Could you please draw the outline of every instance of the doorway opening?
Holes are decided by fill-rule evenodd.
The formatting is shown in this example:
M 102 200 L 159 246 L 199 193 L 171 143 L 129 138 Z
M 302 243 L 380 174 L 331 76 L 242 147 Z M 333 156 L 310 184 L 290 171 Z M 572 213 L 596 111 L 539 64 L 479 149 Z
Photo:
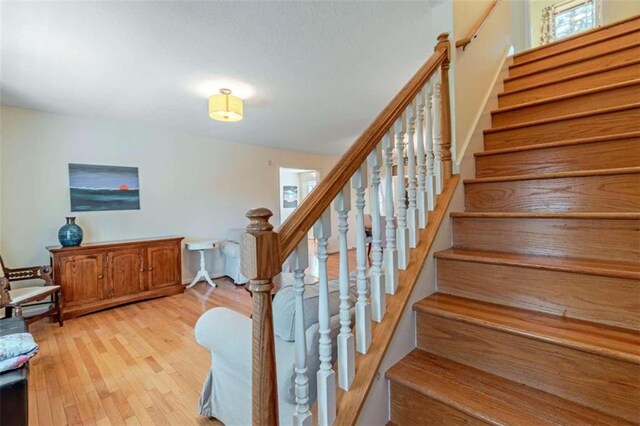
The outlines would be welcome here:
M 292 214 L 302 201 L 315 187 L 319 181 L 319 171 L 312 169 L 306 169 L 279 167 L 279 187 L 280 201 L 279 205 L 280 215 L 280 225 Z

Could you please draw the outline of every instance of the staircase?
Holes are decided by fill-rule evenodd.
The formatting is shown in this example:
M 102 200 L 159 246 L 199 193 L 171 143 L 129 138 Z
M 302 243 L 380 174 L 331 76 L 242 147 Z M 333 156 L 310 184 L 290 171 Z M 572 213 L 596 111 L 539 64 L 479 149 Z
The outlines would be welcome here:
M 436 253 L 438 292 L 413 305 L 417 316 L 417 348 L 386 373 L 391 382 L 391 422 L 398 425 L 437 424 L 639 424 L 640 418 L 640 17 L 516 55 L 499 98 L 499 109 L 492 112 L 492 128 L 484 131 L 485 152 L 476 153 L 476 178 L 464 181 L 466 212 L 452 213 L 453 248 Z

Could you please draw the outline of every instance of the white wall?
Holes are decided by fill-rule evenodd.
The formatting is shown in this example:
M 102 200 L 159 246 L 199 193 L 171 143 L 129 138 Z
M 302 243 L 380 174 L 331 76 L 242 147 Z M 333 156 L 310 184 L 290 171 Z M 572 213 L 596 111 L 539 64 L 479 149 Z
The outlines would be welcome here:
M 13 108 L 2 107 L 0 111 L 2 155 L 0 165 L 2 254 L 8 263 L 16 266 L 47 263 L 48 255 L 45 246 L 58 244 L 57 231 L 64 222 L 64 216 L 76 215 L 85 233 L 85 242 L 104 241 L 171 235 L 199 238 L 222 237 L 228 229 L 247 226 L 247 219 L 243 216 L 249 208 L 261 206 L 268 207 L 277 215 L 279 204 L 279 166 L 318 169 L 322 178 L 336 162 L 333 158 L 243 144 L 224 142 L 172 132 L 163 129 L 91 120 Z M 68 163 L 79 163 L 132 166 L 139 168 L 141 210 L 135 211 L 87 212 L 71 214 L 68 184 Z M 183 270 L 185 280 L 195 275 L 198 268 L 196 254 L 184 251 Z M 216 268 L 208 270 L 217 276 L 221 265 L 217 256 L 211 255 Z M 277 225 L 277 216 L 271 222 Z
M 454 120 L 455 130 L 456 159 L 458 164 L 464 153 L 464 148 L 471 136 L 474 125 L 487 92 L 492 84 L 497 68 L 515 39 L 521 42 L 523 27 L 514 38 L 512 34 L 513 28 L 512 24 L 511 1 L 500 1 L 476 38 L 468 45 L 464 51 L 460 48 L 454 49 L 453 56 L 454 67 L 452 72 L 455 83 L 455 116 Z M 481 0 L 476 2 L 454 2 L 454 40 L 463 38 L 469 29 L 487 6 L 490 0 Z

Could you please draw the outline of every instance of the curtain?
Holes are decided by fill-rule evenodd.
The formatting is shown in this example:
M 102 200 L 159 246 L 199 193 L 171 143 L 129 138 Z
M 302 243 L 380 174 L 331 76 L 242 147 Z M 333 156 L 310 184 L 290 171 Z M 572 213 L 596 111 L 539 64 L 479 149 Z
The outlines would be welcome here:
M 551 6 L 545 7 L 542 11 L 542 16 L 540 34 L 540 44 L 544 45 L 554 41 L 554 20 L 555 10 L 556 6 L 552 5 Z

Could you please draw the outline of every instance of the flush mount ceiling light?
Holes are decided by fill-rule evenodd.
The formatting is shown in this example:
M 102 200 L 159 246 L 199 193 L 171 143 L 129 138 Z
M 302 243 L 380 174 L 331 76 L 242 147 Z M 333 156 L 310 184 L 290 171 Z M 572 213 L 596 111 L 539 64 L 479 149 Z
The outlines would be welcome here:
M 220 89 L 220 94 L 213 95 L 209 97 L 209 114 L 211 118 L 218 121 L 233 122 L 242 120 L 243 116 L 243 103 L 241 99 L 232 95 L 230 89 Z

